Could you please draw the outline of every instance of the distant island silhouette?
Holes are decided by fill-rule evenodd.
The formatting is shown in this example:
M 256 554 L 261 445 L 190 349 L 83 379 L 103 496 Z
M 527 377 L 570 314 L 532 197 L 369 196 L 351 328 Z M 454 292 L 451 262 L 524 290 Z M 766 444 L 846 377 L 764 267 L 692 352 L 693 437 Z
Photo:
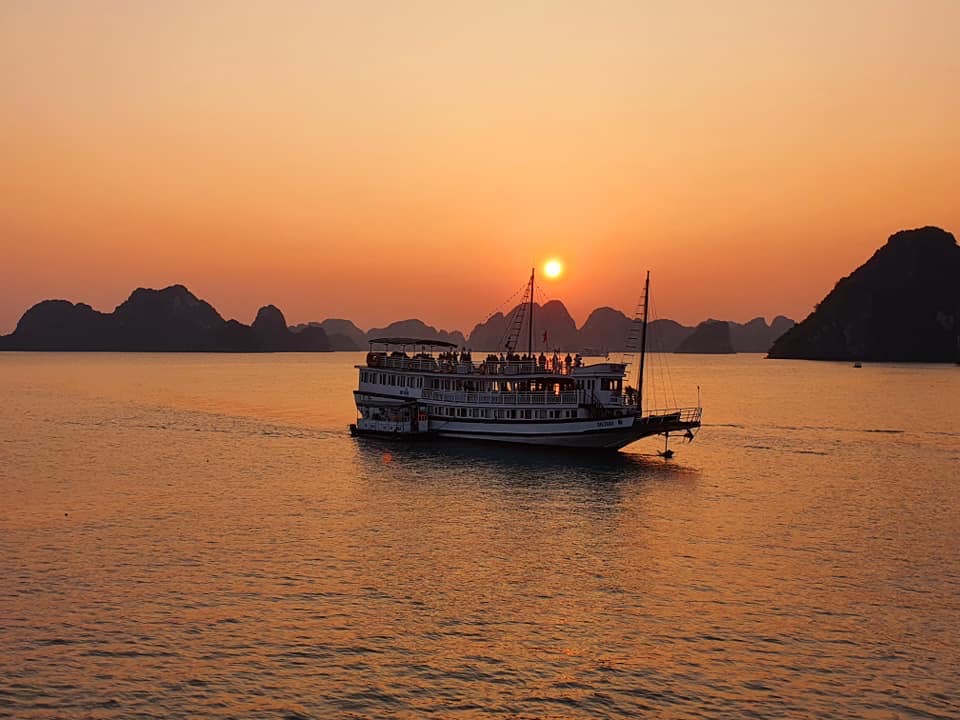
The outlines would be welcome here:
M 839 282 L 808 317 L 777 340 L 769 352 L 769 358 L 903 362 L 952 362 L 960 360 L 960 250 L 953 235 L 939 227 L 928 227 L 897 232 L 865 263 Z
M 333 349 L 330 339 L 322 328 L 305 328 L 296 334 L 288 328 L 281 311 L 271 305 L 261 308 L 253 324 L 248 326 L 233 320 L 226 320 L 208 303 L 198 298 L 182 285 L 175 285 L 159 290 L 139 288 L 111 313 L 102 313 L 83 303 L 75 304 L 65 300 L 45 300 L 30 308 L 22 317 L 12 335 L 0 336 L 0 350 L 86 351 L 237 352 L 326 351 Z
M 44 300 L 25 311 L 12 334 L 0 337 L 0 350 L 61 351 L 219 352 L 298 352 L 349 351 L 365 349 L 369 340 L 381 337 L 413 337 L 447 342 L 481 351 L 501 350 L 510 315 L 498 313 L 474 327 L 467 337 L 460 331 L 439 330 L 418 319 L 402 320 L 365 332 L 348 319 L 334 318 L 288 327 L 281 310 L 271 304 L 260 308 L 252 325 L 224 319 L 210 304 L 196 296 L 181 284 L 159 289 L 138 288 L 110 314 L 98 311 L 86 304 L 59 300 Z M 535 306 L 536 348 L 560 348 L 570 352 L 624 352 L 632 319 L 621 311 L 608 307 L 596 308 L 579 329 L 561 301 L 555 300 Z M 679 351 L 713 353 L 744 352 L 766 352 L 780 335 L 794 324 L 790 319 L 779 316 L 769 325 L 759 317 L 745 324 L 723 323 L 726 331 L 703 336 L 703 325 L 693 328 L 665 319 L 650 322 L 647 347 L 653 351 L 676 352 L 689 338 L 697 349 Z
M 714 354 L 727 354 L 736 352 L 733 345 L 730 324 L 723 321 L 708 320 L 698 325 L 696 329 L 678 345 L 675 352 L 679 353 Z

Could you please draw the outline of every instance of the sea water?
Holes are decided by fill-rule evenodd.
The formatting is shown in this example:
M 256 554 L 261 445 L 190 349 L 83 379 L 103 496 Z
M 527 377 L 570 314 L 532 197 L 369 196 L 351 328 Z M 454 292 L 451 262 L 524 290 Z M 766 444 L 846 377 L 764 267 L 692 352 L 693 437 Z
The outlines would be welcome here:
M 673 438 L 674 460 L 656 457 L 663 440 L 650 438 L 609 456 L 450 443 L 402 445 L 349 437 L 358 354 L 237 355 L 0 353 L 0 715 L 19 718 L 628 717 L 958 717 L 960 703 L 960 367 L 770 361 L 756 355 L 651 357 L 648 393 L 652 405 L 693 404 L 701 386 L 705 424 L 692 445 Z

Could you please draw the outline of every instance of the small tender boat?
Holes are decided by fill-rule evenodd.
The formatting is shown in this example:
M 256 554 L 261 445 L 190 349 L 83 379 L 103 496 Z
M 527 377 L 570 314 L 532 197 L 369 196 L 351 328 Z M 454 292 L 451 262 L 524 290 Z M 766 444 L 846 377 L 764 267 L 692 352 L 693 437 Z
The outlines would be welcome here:
M 630 334 L 639 340 L 638 388 L 626 386 L 628 363 L 607 361 L 586 364 L 579 355 L 535 353 L 533 347 L 534 276 L 532 272 L 527 295 L 515 311 L 527 314 L 528 352 L 518 355 L 516 348 L 525 317 L 513 317 L 503 351 L 486 354 L 483 359 L 474 359 L 472 353 L 445 342 L 399 337 L 373 339 L 364 364 L 357 365 L 359 384 L 354 393 L 359 418 L 350 428 L 353 434 L 409 439 L 450 438 L 530 445 L 606 449 L 619 449 L 643 437 L 681 433 L 690 441 L 701 424 L 702 407 L 647 409 L 642 407 L 643 375 L 645 366 L 649 272 L 646 279 L 642 309 Z M 664 457 L 672 456 L 665 443 Z

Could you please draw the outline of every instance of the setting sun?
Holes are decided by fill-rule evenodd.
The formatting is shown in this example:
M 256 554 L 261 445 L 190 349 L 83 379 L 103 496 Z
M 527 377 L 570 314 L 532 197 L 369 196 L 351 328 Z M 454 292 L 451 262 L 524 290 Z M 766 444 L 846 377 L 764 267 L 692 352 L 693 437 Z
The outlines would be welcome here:
M 557 278 L 562 274 L 563 266 L 559 260 L 553 259 L 547 261 L 544 267 L 544 272 L 547 277 L 552 278 Z

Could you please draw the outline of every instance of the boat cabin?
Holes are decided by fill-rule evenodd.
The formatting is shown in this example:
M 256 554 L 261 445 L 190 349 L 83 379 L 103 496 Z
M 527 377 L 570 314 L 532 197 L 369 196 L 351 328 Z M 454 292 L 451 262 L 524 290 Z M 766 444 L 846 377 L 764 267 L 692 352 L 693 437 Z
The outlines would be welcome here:
M 387 397 L 419 399 L 461 404 L 508 405 L 557 405 L 628 409 L 635 400 L 624 388 L 625 363 L 605 362 L 585 366 L 579 356 L 542 353 L 538 356 L 488 353 L 483 359 L 475 360 L 470 350 L 458 351 L 452 343 L 404 338 L 383 338 L 372 341 L 365 365 L 359 366 L 359 392 Z

